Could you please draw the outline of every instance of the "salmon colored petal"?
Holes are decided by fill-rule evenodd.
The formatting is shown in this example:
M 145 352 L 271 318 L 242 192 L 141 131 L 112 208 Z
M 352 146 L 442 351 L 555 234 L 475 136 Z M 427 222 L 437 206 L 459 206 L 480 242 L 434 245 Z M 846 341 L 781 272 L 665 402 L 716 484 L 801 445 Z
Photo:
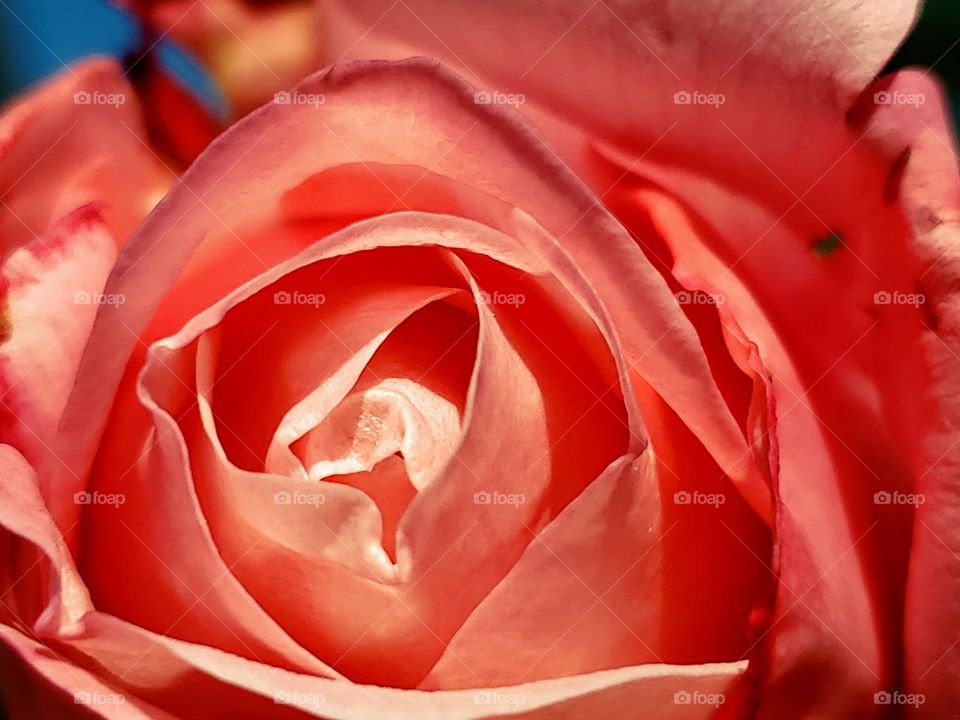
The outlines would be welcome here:
M 115 688 L 90 671 L 74 665 L 71 661 L 11 628 L 0 625 L 0 684 L 0 693 L 10 720 L 30 720 L 37 718 L 94 717 L 106 720 L 174 720 L 173 716 Z
M 648 665 L 492 689 L 430 692 L 408 691 L 324 680 L 264 666 L 216 650 L 156 635 L 97 612 L 87 616 L 84 634 L 65 640 L 65 647 L 89 662 L 95 662 L 127 692 L 135 694 L 185 720 L 322 717 L 328 720 L 347 720 L 357 717 L 358 707 L 364 710 L 362 717 L 428 720 L 492 720 L 496 718 L 610 720 L 631 720 L 639 706 L 647 709 L 656 717 L 671 720 L 707 720 L 718 709 L 714 703 L 726 700 L 736 713 L 736 688 L 745 671 L 746 662 L 690 666 Z M 173 688 L 179 683 L 198 690 L 190 696 L 157 688 L 153 679 L 159 677 L 175 678 Z
M 116 241 L 105 226 L 100 210 L 94 206 L 83 206 L 63 218 L 41 236 L 31 240 L 11 253 L 1 269 L 4 336 L 0 348 L 0 424 L 5 442 L 15 445 L 35 464 L 60 464 L 51 447 L 56 438 L 57 426 L 73 383 L 81 355 L 98 309 L 109 311 L 124 299 L 104 297 L 102 289 L 116 256 Z
M 0 118 L 0 233 L 3 255 L 45 233 L 71 211 L 91 203 L 102 204 L 105 225 L 119 246 L 168 189 L 172 179 L 145 143 L 145 133 L 137 102 L 115 61 L 97 58 L 72 65 L 8 108 Z
M 659 571 L 663 561 L 661 541 L 664 534 L 657 481 L 648 452 L 639 459 L 626 456 L 615 461 L 548 527 L 537 535 L 508 574 L 481 603 L 447 645 L 440 659 L 419 687 L 424 689 L 493 687 L 659 661 L 655 648 L 658 628 L 664 617 L 660 601 L 663 579 Z M 604 548 L 603 562 L 598 562 L 597 548 Z
M 695 334 L 657 273 L 647 264 L 633 243 L 582 187 L 509 111 L 472 103 L 473 92 L 430 62 L 413 61 L 397 64 L 369 63 L 334 69 L 309 80 L 297 91 L 324 97 L 324 104 L 271 105 L 244 119 L 212 145 L 184 179 L 194 192 L 174 191 L 160 207 L 119 261 L 108 291 L 137 287 L 138 303 L 128 304 L 122 316 L 99 323 L 70 406 L 76 413 L 65 419 L 62 433 L 70 435 L 69 465 L 83 471 L 103 424 L 103 415 L 134 341 L 129 332 L 139 333 L 182 271 L 181 284 L 196 276 L 199 295 L 175 290 L 171 296 L 216 300 L 258 270 L 237 240 L 272 226 L 284 241 L 273 246 L 291 254 L 297 241 L 291 226 L 283 224 L 283 202 L 327 172 L 364 161 L 374 163 L 374 175 L 350 175 L 358 188 L 379 186 L 383 174 L 392 180 L 407 177 L 411 164 L 430 171 L 424 178 L 429 193 L 411 193 L 420 208 L 480 219 L 513 235 L 532 221 L 561 242 L 548 250 L 553 263 L 561 253 L 576 264 L 560 273 L 566 286 L 577 282 L 575 296 L 590 299 L 592 315 L 609 337 L 611 316 L 616 318 L 615 335 L 629 345 L 629 355 L 643 373 L 705 438 L 753 506 L 765 516 L 769 510 L 768 489 L 752 461 L 744 456 L 744 441 L 714 385 Z M 169 303 L 159 309 L 149 340 L 175 330 L 193 311 Z M 229 247 L 246 263 L 220 260 L 215 274 L 208 271 L 215 249 Z M 578 264 L 593 286 L 606 288 L 599 301 L 576 271 Z M 634 297 L 645 296 L 645 313 L 634 313 Z M 300 150 L 291 155 L 284 145 L 298 137 Z M 678 390 L 693 383 L 699 388 L 696 398 Z M 314 197 L 318 217 L 326 211 L 322 195 Z M 412 106 L 418 108 L 418 123 L 405 121 Z M 256 251 L 266 263 L 275 263 L 282 258 L 262 256 L 259 244 Z M 424 170 L 404 181 L 408 190 Z M 255 190 L 258 203 L 242 200 Z
M 681 422 L 660 401 L 645 408 L 653 449 L 636 460 L 617 460 L 534 539 L 503 581 L 487 596 L 458 631 L 421 687 L 481 687 L 562 675 L 647 662 L 690 662 L 742 657 L 756 639 L 750 620 L 756 606 L 769 594 L 772 573 L 765 564 L 770 554 L 768 533 Z M 694 494 L 713 503 L 700 505 L 691 501 Z M 600 562 L 597 548 L 605 548 Z
M 716 228 L 723 228 L 723 238 L 751 238 L 769 229 L 777 218 L 739 206 L 735 225 L 728 213 L 722 222 L 710 216 L 708 225 L 661 192 L 649 190 L 637 196 L 664 234 L 677 258 L 675 271 L 687 287 L 724 296 L 724 310 L 759 349 L 765 367 L 773 377 L 779 500 L 777 567 L 780 586 L 773 626 L 758 637 L 754 650 L 762 654 L 768 643 L 774 659 L 770 681 L 774 686 L 763 694 L 769 712 L 783 712 L 797 702 L 798 687 L 819 686 L 813 678 L 822 673 L 823 683 L 840 666 L 848 668 L 843 685 L 831 679 L 830 699 L 807 697 L 841 718 L 856 708 L 858 713 L 876 712 L 872 694 L 883 686 L 891 671 L 880 645 L 891 641 L 895 617 L 877 618 L 879 597 L 875 572 L 874 517 L 864 520 L 876 488 L 873 472 L 881 473 L 887 458 L 861 450 L 869 465 L 850 449 L 850 434 L 864 428 L 837 424 L 839 416 L 824 408 L 830 395 L 860 389 L 848 382 L 857 358 L 879 349 L 875 339 L 865 347 L 856 346 L 874 322 L 868 317 L 853 315 L 855 333 L 828 355 L 829 331 L 825 331 L 818 349 L 823 353 L 815 372 L 784 350 L 805 337 L 783 329 L 799 326 L 802 308 L 843 308 L 838 299 L 824 305 L 814 300 L 787 304 L 772 302 L 761 288 L 770 281 L 751 263 L 738 274 L 727 272 Z M 822 283 L 809 285 L 794 297 L 853 290 L 851 286 L 833 287 Z M 770 233 L 788 247 L 787 229 Z M 814 651 L 818 660 L 806 666 L 801 659 Z M 851 593 L 850 587 L 869 588 L 865 592 Z M 698 185 L 702 199 L 708 183 Z M 874 416 L 860 415 L 861 424 Z M 792 322 L 784 316 L 796 312 Z M 768 293 L 782 292 L 782 285 Z
M 406 215 L 363 223 L 323 242 L 264 276 L 192 321 L 178 337 L 160 342 L 158 351 L 169 354 L 217 325 L 217 333 L 179 359 L 172 356 L 162 362 L 168 373 L 197 362 L 203 439 L 193 436 L 187 377 L 173 384 L 151 359 L 143 376 L 149 394 L 161 393 L 166 412 L 181 418 L 198 481 L 198 493 L 221 552 L 238 577 L 274 618 L 321 657 L 354 675 L 377 669 L 379 681 L 413 683 L 438 657 L 437 633 L 451 634 L 486 590 L 504 574 L 529 540 L 530 528 L 550 521 L 627 443 L 626 418 L 616 414 L 616 370 L 604 340 L 577 321 L 574 337 L 533 286 L 515 311 L 498 307 L 496 323 L 488 306 L 480 302 L 482 338 L 455 458 L 439 466 L 399 522 L 395 567 L 379 545 L 392 546 L 381 534 L 375 506 L 340 482 L 304 482 L 306 475 L 281 478 L 245 472 L 231 465 L 215 438 L 236 433 L 215 413 L 219 392 L 233 372 L 253 378 L 276 374 L 265 359 L 244 370 L 245 359 L 257 355 L 258 311 L 264 323 L 286 309 L 276 307 L 277 294 L 295 295 L 298 286 L 320 291 L 330 289 L 329 299 L 299 320 L 321 326 L 346 350 L 363 345 L 424 303 L 458 292 L 429 287 L 365 289 L 364 280 L 344 285 L 336 277 L 341 268 L 351 268 L 352 257 L 336 258 L 336 265 L 303 266 L 331 252 L 348 252 L 368 246 L 429 243 L 433 237 L 453 247 L 507 247 L 510 240 L 481 225 L 424 215 Z M 498 452 L 487 453 L 490 420 L 504 404 L 502 391 L 529 396 L 530 417 L 513 410 L 499 420 L 505 444 Z M 488 264 L 477 268 L 487 290 L 471 285 L 474 297 L 519 296 Z M 407 648 L 406 677 L 385 678 L 372 659 L 400 645 Z M 436 325 L 422 341 L 435 344 L 434 357 L 424 359 L 428 372 L 449 354 L 448 346 L 467 334 L 461 327 L 446 340 Z M 292 382 L 308 387 L 309 374 L 336 374 L 335 353 L 329 361 L 289 367 L 304 376 Z M 322 494 L 323 502 L 277 508 L 276 493 Z M 521 497 L 514 509 L 482 501 L 485 496 Z M 462 542 L 482 522 L 487 540 L 484 544 Z M 228 335 L 241 331 L 250 336 L 225 353 Z M 213 367 L 225 367 L 223 384 L 213 392 Z M 324 413 L 346 396 L 346 385 L 331 396 Z M 463 588 L 457 596 L 439 591 L 437 583 Z M 406 357 L 396 369 L 419 376 Z M 521 445 L 508 441 L 522 431 L 531 442 Z M 389 373 L 373 356 L 367 368 Z M 375 267 L 375 254 L 356 269 Z M 278 577 L 285 578 L 283 595 L 277 595 Z M 316 623 L 317 612 L 336 621 Z M 451 261 L 467 274 L 467 267 L 451 255 Z M 234 305 L 240 313 L 235 320 L 227 314 Z M 291 603 L 291 592 L 305 595 Z M 542 328 L 533 337 L 528 327 Z
M 744 155 L 730 139 L 730 132 L 748 139 L 757 156 L 795 193 L 803 193 L 847 143 L 839 122 L 860 92 L 884 66 L 915 20 L 919 2 L 888 0 L 867 4 L 852 0 L 766 1 L 674 3 L 661 0 L 563 0 L 546 9 L 536 0 L 489 2 L 418 0 L 396 4 L 388 0 L 328 0 L 332 57 L 394 59 L 423 54 L 441 58 L 488 93 L 481 101 L 516 105 L 529 116 L 550 116 L 541 126 L 547 136 L 560 138 L 561 154 L 576 167 L 588 143 L 599 140 L 637 158 L 656 145 L 650 156 L 687 166 L 725 181 L 780 198 L 793 197 L 780 185 L 758 183 L 753 175 L 755 158 Z M 572 128 L 581 141 L 571 147 L 553 127 L 558 120 Z M 705 104 L 716 93 L 724 96 L 718 104 Z
M 127 407 L 123 427 L 112 433 L 86 491 L 90 501 L 83 508 L 77 540 L 80 569 L 97 607 L 154 631 L 207 644 L 266 663 L 330 677 L 338 676 L 287 635 L 237 580 L 221 556 L 202 511 L 188 463 L 189 453 L 174 419 L 140 386 L 139 395 L 144 407 Z M 195 406 L 197 400 L 176 373 L 179 368 L 167 366 L 166 393 L 178 395 L 187 407 Z
M 27 629 L 32 634 L 35 628 L 42 633 L 70 630 L 83 614 L 91 608 L 89 596 L 63 540 L 45 508 L 38 490 L 35 473 L 20 453 L 10 445 L 0 445 L 0 530 L 5 538 L 0 591 L 0 622 Z
M 901 689 L 907 718 L 945 718 L 960 705 L 960 617 L 955 599 L 960 583 L 960 506 L 957 495 L 958 444 L 960 428 L 957 401 L 957 380 L 960 376 L 957 279 L 960 268 L 960 183 L 956 163 L 957 150 L 942 90 L 925 72 L 906 71 L 896 74 L 882 91 L 926 98 L 924 105 L 892 105 L 878 107 L 873 136 L 890 155 L 904 157 L 898 196 L 906 212 L 920 266 L 917 270 L 918 287 L 925 293 L 924 323 L 919 344 L 927 362 L 932 385 L 926 400 L 929 421 L 922 426 L 927 431 L 916 459 L 914 492 L 923 500 L 915 509 L 906 594 L 904 638 L 905 663 L 903 688 L 884 688 L 888 692 Z
M 818 647 L 838 665 L 853 659 L 860 679 L 848 688 L 846 702 L 874 711 L 872 691 L 898 687 L 902 604 L 911 522 L 911 508 L 877 508 L 875 493 L 911 492 L 910 466 L 926 422 L 922 389 L 923 365 L 919 343 L 923 309 L 884 304 L 883 297 L 923 293 L 902 204 L 897 202 L 906 141 L 889 132 L 888 147 L 877 150 L 884 132 L 866 110 L 886 107 L 875 99 L 876 92 L 911 92 L 889 78 L 866 90 L 851 116 L 847 145 L 803 199 L 764 209 L 735 189 L 696 173 L 644 162 L 633 168 L 661 184 L 614 188 L 648 211 L 677 258 L 673 272 L 686 286 L 722 295 L 725 309 L 757 346 L 774 379 L 780 459 L 779 485 L 784 522 L 780 530 L 781 619 L 770 636 L 777 657 L 773 676 L 778 692 L 767 693 L 771 709 L 794 702 L 802 671 L 791 670 L 797 645 Z M 826 505 L 843 512 L 824 526 L 824 498 L 833 497 Z M 858 187 L 857 205 L 844 204 L 849 187 Z M 804 330 L 813 320 L 819 330 L 815 344 Z M 836 242 L 824 252 L 820 240 L 836 235 Z M 851 582 L 867 590 L 854 598 L 849 591 Z M 811 476 L 826 484 L 811 494 Z M 622 157 L 609 175 L 623 175 Z M 851 407 L 858 407 L 858 422 L 848 421 Z M 845 604 L 847 621 L 833 622 Z M 752 143 L 740 138 L 744 153 L 751 154 Z M 838 702 L 834 711 L 842 715 L 850 707 Z M 683 208 L 666 197 L 670 194 L 683 199 Z M 890 357 L 889 347 L 898 347 L 896 358 Z

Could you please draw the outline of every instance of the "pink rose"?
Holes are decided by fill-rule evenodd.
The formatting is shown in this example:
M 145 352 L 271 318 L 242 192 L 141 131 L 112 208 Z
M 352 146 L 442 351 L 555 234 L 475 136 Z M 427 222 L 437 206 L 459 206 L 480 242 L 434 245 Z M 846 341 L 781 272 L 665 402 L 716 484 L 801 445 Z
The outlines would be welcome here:
M 632 718 L 640 706 L 665 717 L 707 717 L 721 705 L 735 712 L 751 703 L 748 661 L 773 586 L 762 562 L 771 550 L 769 472 L 764 446 L 749 441 L 729 403 L 750 414 L 750 433 L 766 425 L 764 380 L 751 369 L 749 347 L 731 337 L 724 373 L 741 373 L 739 388 L 718 386 L 700 341 L 673 292 L 617 222 L 511 111 L 473 103 L 474 90 L 430 60 L 334 66 L 237 124 L 207 150 L 124 246 L 95 302 L 96 316 L 77 368 L 55 355 L 41 378 L 21 383 L 20 408 L 42 401 L 60 371 L 73 379 L 54 432 L 35 448 L 12 440 L 3 450 L 0 522 L 6 533 L 3 694 L 13 716 L 195 717 L 482 718 L 507 716 Z M 70 316 L 79 306 L 50 299 L 49 311 Z M 12 338 L 22 328 L 13 307 Z
M 290 89 L 219 136 L 144 221 L 170 177 L 149 149 L 135 102 L 111 65 L 93 62 L 51 82 L 0 118 L 0 223 L 23 216 L 5 259 L 0 468 L 0 698 L 10 717 L 427 719 L 864 718 L 904 714 L 941 719 L 957 708 L 956 539 L 951 474 L 954 444 L 956 166 L 936 87 L 913 72 L 870 82 L 910 23 L 911 7 L 864 19 L 851 7 L 723 4 L 711 14 L 689 3 L 466 4 L 411 1 L 393 6 L 361 1 L 330 10 L 334 46 L 363 61 L 337 64 Z M 473 84 L 431 59 L 396 60 L 414 53 L 438 55 Z M 822 43 L 824 20 L 838 44 Z
M 759 557 L 778 576 L 774 612 L 765 630 L 766 664 L 758 663 L 760 717 L 883 717 L 895 704 L 911 717 L 944 718 L 960 709 L 960 620 L 954 599 L 960 589 L 960 511 L 956 500 L 958 448 L 958 201 L 956 154 L 939 88 L 928 72 L 908 70 L 877 78 L 919 11 L 915 2 L 679 2 L 619 0 L 544 3 L 330 0 L 333 52 L 359 58 L 433 54 L 461 72 L 479 86 L 478 101 L 510 105 L 533 121 L 627 227 L 652 263 L 679 292 L 704 292 L 726 302 L 694 308 L 690 315 L 711 358 L 719 324 L 750 348 L 750 365 L 769 380 L 770 444 L 776 505 L 774 559 Z M 697 431 L 708 449 L 711 435 Z

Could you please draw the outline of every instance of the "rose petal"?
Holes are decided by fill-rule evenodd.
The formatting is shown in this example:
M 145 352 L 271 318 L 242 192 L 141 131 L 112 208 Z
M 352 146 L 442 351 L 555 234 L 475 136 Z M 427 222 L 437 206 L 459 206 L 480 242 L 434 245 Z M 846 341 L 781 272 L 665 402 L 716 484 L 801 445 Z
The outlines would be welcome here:
M 0 673 L 0 693 L 3 697 L 4 707 L 11 719 L 46 717 L 93 717 L 123 720 L 173 720 L 173 716 L 148 704 L 133 696 L 122 693 L 90 671 L 77 666 L 48 647 L 29 638 L 8 627 L 0 625 L 0 658 L 4 659 Z
M 69 639 L 69 647 L 101 665 L 110 676 L 120 679 L 119 686 L 185 719 L 202 718 L 322 717 L 331 720 L 398 718 L 424 720 L 484 720 L 502 717 L 521 717 L 532 720 L 627 720 L 635 717 L 638 706 L 669 720 L 711 718 L 717 707 L 704 701 L 735 700 L 735 687 L 745 671 L 745 662 L 694 666 L 648 665 L 486 690 L 422 692 L 326 681 L 260 665 L 213 649 L 155 635 L 100 613 L 87 615 L 85 635 Z M 156 688 L 156 677 L 167 677 L 199 691 L 190 695 Z
M 471 214 L 513 233 L 520 219 L 510 206 L 520 207 L 563 243 L 555 252 L 569 253 L 595 286 L 606 288 L 598 307 L 593 299 L 591 312 L 607 333 L 606 307 L 617 320 L 616 334 L 630 346 L 630 355 L 646 377 L 703 437 L 753 506 L 766 516 L 769 493 L 753 462 L 744 455 L 744 441 L 712 381 L 695 334 L 661 280 L 625 234 L 516 119 L 500 109 L 472 104 L 472 91 L 428 62 L 412 61 L 399 64 L 361 64 L 316 76 L 298 90 L 324 96 L 328 102 L 310 107 L 296 104 L 268 106 L 237 125 L 209 149 L 184 180 L 193 192 L 175 191 L 162 205 L 118 264 L 109 291 L 136 286 L 139 302 L 127 306 L 123 316 L 98 324 L 62 432 L 70 434 L 69 465 L 83 470 L 102 425 L 103 413 L 116 382 L 133 342 L 128 329 L 139 333 L 193 252 L 200 268 L 209 248 L 232 245 L 254 226 L 277 221 L 273 204 L 300 183 L 327 167 L 367 160 L 389 167 L 414 164 L 429 168 L 447 194 L 420 196 L 427 209 L 442 200 L 447 213 L 451 196 Z M 212 294 L 215 280 L 236 283 L 245 279 L 237 266 L 222 262 L 215 275 L 207 271 L 203 279 Z M 289 154 L 285 145 L 263 140 L 267 137 L 300 138 L 298 153 Z M 645 298 L 645 313 L 633 312 L 637 294 Z M 169 310 L 160 310 L 158 317 L 178 327 Z M 418 107 L 418 123 L 407 123 L 409 108 Z M 692 383 L 698 387 L 696 397 L 678 390 Z M 581 279 L 577 296 L 589 297 Z M 375 122 L 378 132 L 369 132 L 364 122 Z M 256 191 L 256 204 L 243 199 Z M 562 271 L 566 284 L 574 271 Z M 396 96 L 399 86 L 410 89 Z
M 910 223 L 915 249 L 921 264 L 916 276 L 926 297 L 923 328 L 919 344 L 927 360 L 932 385 L 928 396 L 926 432 L 915 463 L 915 491 L 922 500 L 915 512 L 905 607 L 904 645 L 905 657 L 903 696 L 893 700 L 905 707 L 908 718 L 941 718 L 955 712 L 960 702 L 960 616 L 954 599 L 960 587 L 960 504 L 957 497 L 958 425 L 956 382 L 960 372 L 957 326 L 957 276 L 960 253 L 960 184 L 956 163 L 957 151 L 940 86 L 924 72 L 904 71 L 895 75 L 883 90 L 923 96 L 927 100 L 923 107 L 908 105 L 880 106 L 876 115 L 874 136 L 892 156 L 901 155 L 909 142 L 898 193 Z
M 57 427 L 73 382 L 80 357 L 99 308 L 110 310 L 102 289 L 116 256 L 116 239 L 108 232 L 98 207 L 84 206 L 66 216 L 45 233 L 12 252 L 2 267 L 5 338 L 0 345 L 0 423 L 5 441 L 15 445 L 34 463 L 48 465 L 60 462 L 50 449 L 56 438 Z
M 0 118 L 0 233 L 3 256 L 43 234 L 70 212 L 89 203 L 102 203 L 105 225 L 119 246 L 169 187 L 171 178 L 145 142 L 145 132 L 135 99 L 115 60 L 93 59 L 74 64 L 10 107 Z
M 894 0 L 865 4 L 855 0 L 767 1 L 672 3 L 661 0 L 563 0 L 545 8 L 535 0 L 478 3 L 424 0 L 396 3 L 387 0 L 329 1 L 332 57 L 394 59 L 423 54 L 441 58 L 489 94 L 480 101 L 517 104 L 526 114 L 554 116 L 542 127 L 551 138 L 558 119 L 579 132 L 565 134 L 567 141 L 579 134 L 577 145 L 558 143 L 562 155 L 577 167 L 586 145 L 599 139 L 634 157 L 650 154 L 760 193 L 783 199 L 806 190 L 846 145 L 846 136 L 838 122 L 861 91 L 883 67 L 914 21 L 919 3 Z M 759 158 L 787 185 L 757 182 L 754 171 Z M 692 93 L 723 94 L 725 101 L 718 106 L 693 102 Z M 730 132 L 748 140 L 757 157 L 743 154 Z

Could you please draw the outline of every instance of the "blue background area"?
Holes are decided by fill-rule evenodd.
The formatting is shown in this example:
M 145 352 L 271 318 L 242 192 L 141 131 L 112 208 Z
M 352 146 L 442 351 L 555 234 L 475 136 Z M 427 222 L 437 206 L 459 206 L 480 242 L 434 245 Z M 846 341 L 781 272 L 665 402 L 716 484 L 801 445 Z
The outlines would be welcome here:
M 128 15 L 105 0 L 0 0 L 0 102 L 62 68 L 63 64 L 93 54 L 110 54 L 120 58 L 135 52 L 142 44 L 139 24 Z M 225 102 L 204 71 L 202 65 L 187 52 L 164 39 L 156 49 L 164 65 L 213 112 L 222 117 L 225 112 Z

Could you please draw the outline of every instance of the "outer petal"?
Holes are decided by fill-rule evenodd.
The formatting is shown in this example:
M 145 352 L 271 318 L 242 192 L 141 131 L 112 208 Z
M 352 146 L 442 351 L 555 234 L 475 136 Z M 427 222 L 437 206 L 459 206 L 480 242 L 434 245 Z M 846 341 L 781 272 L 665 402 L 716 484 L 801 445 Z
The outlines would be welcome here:
M 736 689 L 747 663 L 681 666 L 651 665 L 480 691 L 425 692 L 394 690 L 318 678 L 253 662 L 229 653 L 156 634 L 91 609 L 49 515 L 45 513 L 26 463 L 10 448 L 0 450 L 4 473 L 0 490 L 9 493 L 0 504 L 0 525 L 43 553 L 41 561 L 53 581 L 46 590 L 36 585 L 39 575 L 21 577 L 17 594 L 37 592 L 53 601 L 48 607 L 73 607 L 73 619 L 69 625 L 49 621 L 38 626 L 46 647 L 7 625 L 0 623 L 0 685 L 11 720 L 42 717 L 89 717 L 91 712 L 102 717 L 208 720 L 319 717 L 336 720 L 406 718 L 421 720 L 481 720 L 510 716 L 527 720 L 631 720 L 640 706 L 663 718 L 694 719 L 711 717 L 717 703 L 727 703 L 734 713 L 741 709 Z M 2 585 L 5 612 L 13 601 L 9 585 Z
M 170 184 L 170 177 L 145 143 L 144 125 L 133 93 L 120 74 L 119 66 L 113 60 L 93 59 L 73 65 L 8 108 L 0 118 L 0 250 L 5 255 L 51 229 L 63 216 L 88 203 L 102 203 L 106 226 L 119 245 L 123 243 L 143 217 L 154 207 Z
M 173 716 L 113 687 L 91 672 L 75 665 L 46 646 L 33 640 L 6 626 L 0 625 L 0 656 L 7 671 L 0 675 L 0 709 L 6 710 L 11 720 L 31 720 L 35 718 L 85 718 L 94 717 L 112 720 L 175 720 Z
M 893 701 L 906 705 L 908 717 L 931 718 L 951 717 L 960 705 L 960 613 L 956 600 L 960 587 L 960 484 L 957 477 L 960 466 L 960 410 L 958 406 L 958 381 L 960 374 L 960 297 L 957 290 L 960 273 L 960 178 L 956 164 L 957 149 L 940 102 L 941 91 L 934 81 L 917 71 L 898 73 L 888 91 L 924 95 L 928 107 L 900 106 L 882 107 L 877 114 L 876 137 L 891 154 L 902 153 L 905 143 L 910 143 L 899 192 L 914 234 L 914 248 L 922 263 L 916 275 L 928 299 L 920 345 L 927 359 L 932 387 L 929 411 L 933 421 L 915 463 L 916 491 L 924 499 L 915 514 L 905 610 L 904 644 L 906 656 L 903 695 Z
M 672 2 L 661 0 L 565 0 L 547 5 L 535 0 L 489 2 L 420 0 L 398 3 L 387 0 L 323 0 L 330 13 L 333 58 L 394 58 L 425 54 L 442 58 L 492 94 L 483 101 L 511 103 L 510 94 L 521 93 L 521 109 L 534 115 L 548 136 L 560 138 L 561 154 L 576 165 L 583 148 L 563 144 L 585 134 L 589 141 L 601 140 L 636 158 L 656 143 L 655 156 L 695 167 L 701 172 L 781 198 L 790 196 L 778 184 L 756 183 L 752 159 L 731 142 L 729 129 L 748 139 L 757 155 L 796 193 L 804 192 L 846 143 L 843 130 L 836 122 L 888 59 L 914 19 L 918 2 L 894 0 L 873 2 L 818 0 L 796 3 L 789 0 Z M 698 104 L 694 93 L 725 95 L 722 105 Z M 561 131 L 556 119 L 575 128 L 571 135 Z
M 49 450 L 56 437 L 57 426 L 71 388 L 80 356 L 99 308 L 115 306 L 102 295 L 103 285 L 116 257 L 116 241 L 108 232 L 98 209 L 93 206 L 85 206 L 68 215 L 47 232 L 12 253 L 2 267 L 5 333 L 0 349 L 0 421 L 4 441 L 16 445 L 34 463 L 59 463 Z
M 581 676 L 478 691 L 474 690 L 428 692 L 401 690 L 318 679 L 256 664 L 212 649 L 154 635 L 113 618 L 95 613 L 88 616 L 85 632 L 68 641 L 72 653 L 98 663 L 126 691 L 144 698 L 186 720 L 323 717 L 327 720 L 408 720 L 492 720 L 497 717 L 530 720 L 632 720 L 640 706 L 650 711 L 651 716 L 668 720 L 704 720 L 714 716 L 718 704 L 726 704 L 732 714 L 743 713 L 734 687 L 745 671 L 746 662 L 691 666 L 650 665 L 606 671 Z M 198 691 L 193 698 L 155 690 L 156 677 L 170 677 Z
M 141 119 L 133 97 L 114 62 L 93 59 L 66 69 L 64 73 L 11 106 L 0 118 L 0 254 L 3 258 L 0 309 L 4 329 L 0 341 L 0 425 L 5 442 L 15 443 L 34 463 L 60 464 L 53 451 L 58 421 L 72 386 L 79 357 L 98 309 L 108 310 L 124 298 L 103 298 L 103 284 L 116 258 L 117 248 L 165 191 L 169 177 L 144 143 Z

